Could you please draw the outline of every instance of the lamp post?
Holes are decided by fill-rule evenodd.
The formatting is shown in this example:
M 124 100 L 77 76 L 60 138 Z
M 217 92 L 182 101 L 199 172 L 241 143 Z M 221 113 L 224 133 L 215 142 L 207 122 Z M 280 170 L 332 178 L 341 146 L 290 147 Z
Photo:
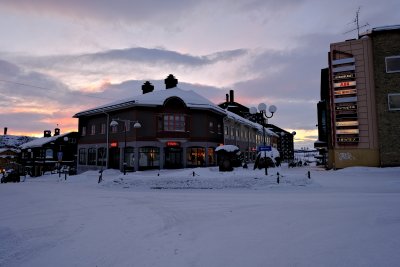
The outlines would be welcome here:
M 258 111 L 257 108 L 253 107 L 250 108 L 250 113 L 254 115 L 255 115 L 257 123 L 261 123 L 263 130 L 263 142 L 264 150 L 266 149 L 266 142 L 265 127 L 265 123 L 266 119 L 271 118 L 272 118 L 274 114 L 277 110 L 277 108 L 275 105 L 271 105 L 268 110 L 271 114 L 269 117 L 266 113 L 267 107 L 268 106 L 264 103 L 260 103 L 258 106 Z M 265 175 L 268 175 L 268 172 L 266 158 L 266 151 L 263 151 L 264 153 L 264 157 Z
M 115 127 L 119 125 L 118 121 L 120 121 L 124 122 L 124 148 L 123 152 L 124 156 L 122 157 L 124 158 L 123 165 L 123 172 L 125 176 L 126 174 L 126 165 L 127 167 L 126 158 L 126 152 L 127 142 L 126 137 L 127 127 L 127 123 L 134 123 L 133 127 L 136 129 L 141 128 L 141 124 L 137 121 L 133 121 L 122 119 L 116 118 L 118 119 L 113 119 L 110 124 L 111 127 Z M 134 169 L 135 171 L 135 168 Z

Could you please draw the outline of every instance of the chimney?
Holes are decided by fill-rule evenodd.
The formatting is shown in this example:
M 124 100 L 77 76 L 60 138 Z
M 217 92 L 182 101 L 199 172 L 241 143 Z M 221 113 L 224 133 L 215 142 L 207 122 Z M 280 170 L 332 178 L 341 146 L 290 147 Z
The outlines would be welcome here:
M 4 127 L 4 135 L 7 135 L 7 132 L 8 128 L 6 127 Z
M 229 94 L 226 94 L 226 102 L 229 102 Z
M 229 91 L 230 95 L 230 102 L 234 102 L 234 90 L 231 90 Z
M 44 137 L 51 137 L 51 130 L 45 130 L 44 133 Z
M 153 92 L 154 88 L 154 86 L 148 81 L 146 81 L 142 86 L 142 90 L 143 94 L 150 93 L 148 92 Z
M 55 128 L 54 132 L 54 136 L 59 136 L 60 134 L 60 129 L 59 128 Z
M 171 74 L 163 81 L 165 81 L 166 89 L 170 89 L 176 87 L 178 83 L 178 80 L 174 77 L 175 76 Z

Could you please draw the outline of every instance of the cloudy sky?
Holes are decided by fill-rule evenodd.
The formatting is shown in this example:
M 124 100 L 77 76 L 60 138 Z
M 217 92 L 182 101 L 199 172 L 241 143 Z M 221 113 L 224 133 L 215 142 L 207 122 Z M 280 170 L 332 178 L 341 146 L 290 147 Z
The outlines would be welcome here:
M 327 67 L 327 55 L 329 44 L 356 37 L 356 31 L 345 33 L 355 28 L 354 20 L 356 12 L 360 6 L 360 25 L 369 24 L 364 30 L 375 27 L 400 24 L 400 0 L 368 0 L 364 1 L 344 0 L 331 1 L 319 0 L 157 0 L 138 1 L 134 0 L 34 0 L 0 0 L 0 126 L 9 128 L 8 134 L 41 136 L 44 129 L 54 129 L 58 124 L 63 132 L 77 130 L 77 120 L 71 117 L 77 112 L 129 96 L 141 94 L 141 86 L 145 80 L 151 81 L 158 91 L 164 89 L 163 80 L 171 73 L 178 77 L 180 88 L 193 90 L 218 104 L 225 100 L 225 95 L 231 89 L 235 90 L 235 100 L 247 106 L 256 106 L 261 102 L 279 107 L 271 122 L 289 131 L 296 131 L 295 147 L 311 146 L 317 138 L 316 125 L 317 121 L 316 104 L 319 99 L 320 69 Z

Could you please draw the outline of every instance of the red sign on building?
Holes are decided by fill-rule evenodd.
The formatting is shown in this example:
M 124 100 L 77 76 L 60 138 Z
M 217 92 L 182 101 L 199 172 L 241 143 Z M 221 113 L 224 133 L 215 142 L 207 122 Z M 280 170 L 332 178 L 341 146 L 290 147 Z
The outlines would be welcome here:
M 166 141 L 166 146 L 169 147 L 180 147 L 180 142 L 172 141 L 168 141 L 167 143 Z

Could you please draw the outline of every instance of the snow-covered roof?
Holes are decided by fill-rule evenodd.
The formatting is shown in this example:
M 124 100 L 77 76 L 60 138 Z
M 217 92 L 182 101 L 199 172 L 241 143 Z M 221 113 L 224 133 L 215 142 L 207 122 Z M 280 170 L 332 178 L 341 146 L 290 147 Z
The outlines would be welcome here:
M 218 146 L 215 150 L 216 152 L 222 150 L 229 152 L 234 152 L 239 150 L 239 148 L 237 146 L 233 145 L 220 145 L 222 146 Z
M 277 157 L 280 157 L 280 153 L 279 152 L 275 147 L 271 147 L 271 151 L 261 151 L 257 153 L 261 156 L 259 157 L 271 157 L 269 158 L 273 159 Z
M 0 148 L 0 153 L 3 153 L 9 151 L 16 153 L 20 152 L 19 151 L 18 149 L 10 148 Z
M 226 113 L 228 118 L 234 120 L 234 121 L 238 121 L 241 123 L 253 128 L 258 129 L 259 132 L 262 132 L 263 128 L 263 126 L 257 123 L 253 122 L 234 113 L 227 110 L 225 110 Z M 279 135 L 278 135 L 268 128 L 265 128 L 265 131 L 266 135 L 271 136 L 279 137 Z
M 211 110 L 226 115 L 231 119 L 239 122 L 253 128 L 258 129 L 258 131 L 262 132 L 263 128 L 260 124 L 253 122 L 227 110 L 223 109 L 217 105 L 216 105 L 204 97 L 191 90 L 184 90 L 178 87 L 176 87 L 169 89 L 157 90 L 144 94 L 115 101 L 105 105 L 100 106 L 77 113 L 73 117 L 77 118 L 81 116 L 92 115 L 110 111 L 117 110 L 137 106 L 160 106 L 164 104 L 165 100 L 172 97 L 178 97 L 183 100 L 188 108 Z M 269 136 L 279 137 L 278 135 L 266 127 L 264 132 Z
M 119 100 L 105 105 L 100 106 L 80 112 L 74 115 L 74 117 L 78 117 L 88 115 L 96 114 L 108 111 L 116 110 L 136 106 L 160 106 L 164 104 L 165 100 L 172 97 L 178 97 L 183 100 L 188 108 L 213 110 L 214 111 L 225 115 L 225 110 L 216 105 L 204 97 L 198 94 L 191 90 L 183 90 L 177 87 L 169 89 L 157 90 L 144 94 Z
M 45 144 L 52 142 L 69 134 L 73 132 L 68 132 L 60 135 L 48 137 L 44 137 L 36 139 L 21 145 L 20 147 L 21 149 L 25 149 L 39 147 L 43 146 Z
M 389 26 L 374 27 L 376 28 L 369 29 L 365 32 L 360 34 L 360 36 L 362 36 L 370 34 L 374 32 L 386 31 L 391 30 L 400 30 L 400 25 L 387 25 Z

